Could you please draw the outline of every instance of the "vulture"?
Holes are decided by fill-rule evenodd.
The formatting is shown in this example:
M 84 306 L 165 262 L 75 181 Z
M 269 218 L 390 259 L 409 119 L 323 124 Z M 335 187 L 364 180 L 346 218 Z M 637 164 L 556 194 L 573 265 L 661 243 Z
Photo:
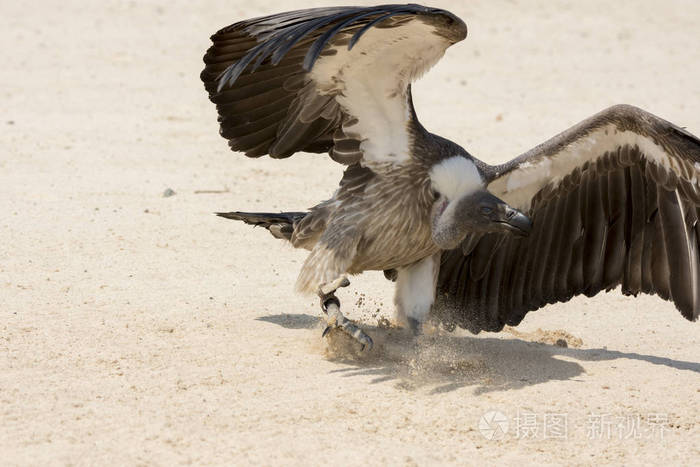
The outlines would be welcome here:
M 287 158 L 298 152 L 323 153 L 346 167 L 335 194 L 306 211 L 274 213 L 225 212 L 217 215 L 266 228 L 273 236 L 309 251 L 295 285 L 299 292 L 319 294 L 328 330 L 338 329 L 368 348 L 373 339 L 341 313 L 336 289 L 350 285 L 347 276 L 378 269 L 395 282 L 396 320 L 418 334 L 429 315 L 451 330 L 457 325 L 474 333 L 500 330 L 506 325 L 517 325 L 527 312 L 580 295 L 590 296 L 619 287 L 624 295 L 653 294 L 673 302 L 684 318 L 695 322 L 700 309 L 700 186 L 700 140 L 685 130 L 636 107 L 618 104 L 589 118 L 509 162 L 493 166 L 480 161 L 456 143 L 429 132 L 419 122 L 412 102 L 411 83 L 437 62 L 449 47 L 467 36 L 466 23 L 446 10 L 412 4 L 365 7 L 336 7 L 299 10 L 238 22 L 215 32 L 200 76 L 218 112 L 220 132 L 232 150 L 254 157 Z

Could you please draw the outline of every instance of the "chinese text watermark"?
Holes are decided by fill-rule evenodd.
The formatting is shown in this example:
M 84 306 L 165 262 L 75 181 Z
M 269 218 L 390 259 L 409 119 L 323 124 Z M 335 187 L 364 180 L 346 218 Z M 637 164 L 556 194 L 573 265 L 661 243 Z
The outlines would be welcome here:
M 493 410 L 485 413 L 478 422 L 479 431 L 486 439 L 493 440 L 503 439 L 507 436 L 517 439 L 524 440 L 567 439 L 574 428 L 582 429 L 580 423 L 573 428 L 567 412 L 551 412 L 539 413 L 526 410 L 518 409 L 514 417 L 510 417 L 500 410 Z M 583 427 L 587 438 L 591 440 L 619 440 L 664 439 L 664 431 L 670 421 L 666 413 L 630 414 L 587 413 Z

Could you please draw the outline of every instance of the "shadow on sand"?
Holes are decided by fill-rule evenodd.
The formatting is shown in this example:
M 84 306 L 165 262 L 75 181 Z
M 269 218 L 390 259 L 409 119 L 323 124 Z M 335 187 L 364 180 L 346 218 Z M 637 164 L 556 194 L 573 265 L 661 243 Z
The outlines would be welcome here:
M 334 371 L 347 377 L 372 375 L 372 383 L 394 381 L 398 388 L 409 390 L 432 386 L 431 393 L 438 394 L 469 386 L 475 386 L 475 394 L 516 389 L 556 380 L 584 381 L 575 379 L 586 372 L 579 362 L 633 359 L 686 371 L 700 373 L 700 363 L 676 360 L 662 357 L 604 349 L 579 349 L 539 343 L 517 338 L 475 337 L 462 332 L 451 333 L 439 332 L 414 338 L 402 329 L 362 325 L 374 341 L 376 346 L 369 353 L 361 354 L 358 345 L 342 333 L 332 332 L 328 338 L 327 353 L 329 360 L 347 365 Z M 317 317 L 305 314 L 266 315 L 257 319 L 292 329 L 313 329 L 319 326 Z
M 269 315 L 256 318 L 256 320 L 276 324 L 287 329 L 312 329 L 319 326 L 319 318 L 308 314 L 279 314 L 275 315 Z

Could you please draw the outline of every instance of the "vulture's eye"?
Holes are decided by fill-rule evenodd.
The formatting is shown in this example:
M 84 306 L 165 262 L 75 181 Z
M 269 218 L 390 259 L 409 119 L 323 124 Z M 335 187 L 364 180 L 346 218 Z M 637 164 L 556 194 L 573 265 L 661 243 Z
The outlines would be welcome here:
M 436 200 L 440 198 L 440 193 L 434 189 L 431 189 L 431 195 L 432 195 L 435 200 L 436 198 Z
M 485 215 L 490 215 L 493 211 L 493 209 L 491 207 L 483 206 L 480 209 L 481 213 Z

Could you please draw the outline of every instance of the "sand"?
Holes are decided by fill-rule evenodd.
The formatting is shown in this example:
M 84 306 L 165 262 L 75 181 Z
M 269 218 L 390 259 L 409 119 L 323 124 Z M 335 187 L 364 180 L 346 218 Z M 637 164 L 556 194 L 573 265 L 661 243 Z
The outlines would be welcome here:
M 0 2 L 0 103 L 0 465 L 371 464 L 413 465 L 539 462 L 557 464 L 650 463 L 688 465 L 700 460 L 700 327 L 683 319 L 673 306 L 654 297 L 626 298 L 615 292 L 546 308 L 528 315 L 517 329 L 496 334 L 432 331 L 413 343 L 401 330 L 377 324 L 392 317 L 392 285 L 378 272 L 357 277 L 341 295 L 347 314 L 364 324 L 378 345 L 369 357 L 361 358 L 341 340 L 321 341 L 316 299 L 293 295 L 293 281 L 305 256 L 258 230 L 211 215 L 220 210 L 302 210 L 331 195 L 342 169 L 322 155 L 300 155 L 284 161 L 251 160 L 228 151 L 198 77 L 210 33 L 238 19 L 300 7 L 295 1 L 90 1 Z M 473 154 L 491 163 L 507 160 L 607 106 L 618 103 L 636 104 L 700 135 L 700 3 L 692 1 L 490 1 L 436 2 L 467 20 L 471 37 L 457 46 L 414 88 L 417 109 L 424 126 L 465 146 Z M 309 0 L 304 7 L 334 3 Z

